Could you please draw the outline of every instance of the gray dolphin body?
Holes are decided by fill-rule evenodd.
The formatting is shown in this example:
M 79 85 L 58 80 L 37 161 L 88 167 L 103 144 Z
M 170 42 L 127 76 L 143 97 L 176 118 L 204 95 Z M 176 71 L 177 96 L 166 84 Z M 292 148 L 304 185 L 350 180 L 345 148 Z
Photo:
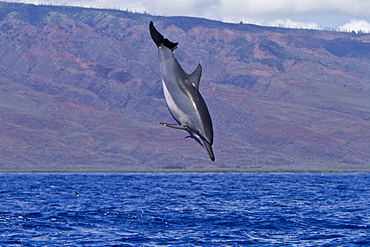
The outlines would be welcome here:
M 215 160 L 214 154 L 212 149 L 213 139 L 213 128 L 211 118 L 207 107 L 203 98 L 199 92 L 199 85 L 202 69 L 200 63 L 192 74 L 187 74 L 178 62 L 172 51 L 177 48 L 177 43 L 173 43 L 167 39 L 164 38 L 155 28 L 151 21 L 149 27 L 152 39 L 157 44 L 160 63 L 160 67 L 162 78 L 162 83 L 165 99 L 170 112 L 178 124 L 169 124 L 161 123 L 162 125 L 177 129 L 186 130 L 190 135 L 193 138 L 206 149 L 211 160 Z

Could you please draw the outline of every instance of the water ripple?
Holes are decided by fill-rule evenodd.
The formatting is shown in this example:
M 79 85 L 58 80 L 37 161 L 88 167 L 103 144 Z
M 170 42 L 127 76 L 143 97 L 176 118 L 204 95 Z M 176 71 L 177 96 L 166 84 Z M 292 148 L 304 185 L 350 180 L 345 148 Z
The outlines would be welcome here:
M 259 246 L 357 246 L 370 244 L 370 185 L 370 176 L 366 174 L 0 174 L 1 192 L 2 202 L 0 206 L 0 245 L 21 246 L 60 246 L 65 245 L 86 246 L 228 246 L 254 245 Z

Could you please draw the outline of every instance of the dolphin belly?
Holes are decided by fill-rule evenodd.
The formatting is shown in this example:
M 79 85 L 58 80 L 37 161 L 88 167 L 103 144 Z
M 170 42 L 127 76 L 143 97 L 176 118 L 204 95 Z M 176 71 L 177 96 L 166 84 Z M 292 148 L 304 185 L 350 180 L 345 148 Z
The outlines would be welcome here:
M 168 89 L 165 82 L 162 80 L 163 91 L 167 105 L 172 115 L 175 119 L 180 125 L 185 125 L 183 124 L 189 123 L 189 118 L 187 114 L 180 108 L 178 103 L 175 102 Z
M 169 110 L 171 114 L 180 125 L 188 128 L 186 129 L 190 134 L 190 135 L 196 139 L 201 145 L 205 146 L 203 140 L 209 144 L 207 145 L 212 145 L 213 141 L 213 136 L 212 123 L 208 111 L 206 107 L 203 99 L 201 95 L 196 91 L 187 94 L 183 92 L 180 87 L 171 83 L 173 81 L 166 82 L 163 78 L 162 82 L 165 99 Z M 176 94 L 176 97 L 171 96 Z

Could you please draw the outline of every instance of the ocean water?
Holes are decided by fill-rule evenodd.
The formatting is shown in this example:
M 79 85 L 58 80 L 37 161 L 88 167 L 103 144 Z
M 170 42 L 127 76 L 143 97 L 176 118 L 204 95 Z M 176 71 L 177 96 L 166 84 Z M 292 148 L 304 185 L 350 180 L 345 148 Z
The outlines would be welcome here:
M 370 246 L 370 174 L 0 174 L 0 246 L 248 246 Z

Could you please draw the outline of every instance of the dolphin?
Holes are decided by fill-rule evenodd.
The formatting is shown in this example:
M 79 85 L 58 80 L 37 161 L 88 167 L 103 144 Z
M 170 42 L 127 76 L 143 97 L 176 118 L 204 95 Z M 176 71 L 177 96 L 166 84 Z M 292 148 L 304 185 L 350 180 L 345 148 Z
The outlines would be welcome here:
M 149 25 L 150 34 L 158 49 L 163 90 L 168 109 L 175 120 L 176 120 L 177 124 L 159 123 L 165 126 L 186 131 L 190 134 L 190 137 L 194 139 L 207 150 L 210 158 L 213 162 L 215 159 L 212 148 L 213 140 L 213 127 L 211 118 L 205 102 L 199 91 L 199 86 L 202 70 L 200 63 L 192 74 L 187 74 L 180 65 L 173 53 L 179 43 L 174 43 L 170 41 L 157 31 L 152 21 L 151 21 Z

